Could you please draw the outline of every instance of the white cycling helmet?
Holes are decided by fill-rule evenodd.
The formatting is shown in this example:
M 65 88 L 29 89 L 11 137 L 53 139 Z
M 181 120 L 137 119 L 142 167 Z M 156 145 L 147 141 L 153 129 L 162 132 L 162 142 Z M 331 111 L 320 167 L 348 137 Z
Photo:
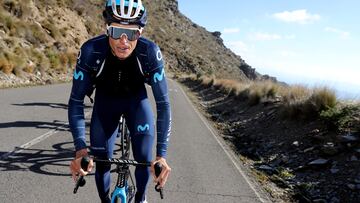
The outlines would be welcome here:
M 146 10 L 141 1 L 142 0 L 107 0 L 106 2 L 105 9 L 103 13 L 103 15 L 108 25 L 109 24 L 113 22 L 114 22 L 122 24 L 135 24 L 140 26 L 143 27 L 146 25 L 147 19 L 147 15 Z

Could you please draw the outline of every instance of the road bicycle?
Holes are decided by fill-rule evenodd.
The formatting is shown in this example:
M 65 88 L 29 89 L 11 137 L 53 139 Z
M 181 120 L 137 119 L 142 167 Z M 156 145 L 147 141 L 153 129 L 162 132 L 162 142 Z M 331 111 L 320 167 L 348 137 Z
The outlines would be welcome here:
M 118 132 L 118 136 L 120 139 L 119 150 L 121 155 L 120 158 L 101 159 L 94 157 L 93 160 L 94 162 L 110 164 L 116 165 L 115 171 L 117 174 L 117 179 L 116 184 L 112 193 L 111 194 L 111 203 L 131 203 L 135 200 L 136 189 L 133 177 L 130 171 L 130 166 L 137 166 L 150 167 L 152 163 L 148 162 L 138 162 L 134 160 L 129 159 L 130 155 L 130 133 L 126 125 L 125 119 L 122 115 L 119 121 Z M 86 182 L 83 176 L 80 176 L 75 186 L 73 193 L 76 194 L 79 187 L 83 187 Z M 86 171 L 89 161 L 89 157 L 83 157 L 81 161 L 81 167 Z M 155 175 L 158 176 L 161 172 L 161 166 L 155 163 Z M 156 184 L 155 190 L 160 193 L 161 200 L 164 198 L 163 193 L 163 189 L 158 187 Z

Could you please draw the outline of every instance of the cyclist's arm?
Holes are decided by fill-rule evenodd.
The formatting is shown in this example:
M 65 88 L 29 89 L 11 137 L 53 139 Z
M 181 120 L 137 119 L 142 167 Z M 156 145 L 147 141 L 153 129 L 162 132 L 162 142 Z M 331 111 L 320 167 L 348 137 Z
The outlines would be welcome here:
M 73 138 L 76 151 L 83 150 L 81 149 L 86 149 L 85 128 L 84 103 L 84 99 L 86 94 L 93 89 L 91 79 L 91 73 L 87 67 L 87 62 L 85 61 L 89 58 L 90 51 L 87 45 L 83 45 L 79 53 L 76 66 L 73 77 L 73 83 L 70 97 L 68 107 L 68 117 L 71 131 Z
M 157 116 L 157 147 L 156 153 L 157 157 L 166 157 L 167 150 L 171 129 L 171 112 L 169 99 L 168 92 L 167 82 L 165 76 L 164 64 L 159 47 L 155 45 L 150 49 L 149 58 L 150 56 L 150 61 L 149 66 L 153 67 L 150 73 L 149 77 L 149 83 L 152 88 L 153 94 L 156 102 Z

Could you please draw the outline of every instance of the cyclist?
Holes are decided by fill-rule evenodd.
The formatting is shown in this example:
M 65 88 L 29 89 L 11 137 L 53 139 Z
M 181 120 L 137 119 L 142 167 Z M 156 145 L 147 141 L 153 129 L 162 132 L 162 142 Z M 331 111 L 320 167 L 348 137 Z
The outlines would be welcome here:
M 121 114 L 125 116 L 130 133 L 134 158 L 138 162 L 152 162 L 151 171 L 153 175 L 154 165 L 158 161 L 164 167 L 158 179 L 154 176 L 154 181 L 159 183 L 162 188 L 167 180 L 171 169 L 166 161 L 166 157 L 171 124 L 170 106 L 162 56 L 159 47 L 151 41 L 140 36 L 147 21 L 147 11 L 140 0 L 107 0 L 103 14 L 107 26 L 106 34 L 90 39 L 82 45 L 79 53 L 73 80 L 73 84 L 69 101 L 68 117 L 76 151 L 74 160 L 69 164 L 74 181 L 78 175 L 85 175 L 92 170 L 93 164 L 92 159 L 86 171 L 82 170 L 80 166 L 81 158 L 88 155 L 86 147 L 84 109 L 84 96 L 91 94 L 96 84 L 96 91 L 90 126 L 90 151 L 92 155 L 102 158 L 111 158 L 113 154 L 114 143 L 116 137 L 119 119 Z M 109 194 L 110 186 L 110 165 L 98 163 L 96 164 L 95 179 L 99 195 L 102 202 L 110 202 Z M 146 202 L 145 197 L 146 188 L 150 173 L 149 167 L 136 167 L 135 173 L 137 192 L 135 196 L 135 202 Z M 150 84 L 156 102 L 157 116 L 156 128 L 157 133 L 156 159 L 152 161 L 152 147 L 155 137 L 155 130 L 153 114 L 144 83 Z

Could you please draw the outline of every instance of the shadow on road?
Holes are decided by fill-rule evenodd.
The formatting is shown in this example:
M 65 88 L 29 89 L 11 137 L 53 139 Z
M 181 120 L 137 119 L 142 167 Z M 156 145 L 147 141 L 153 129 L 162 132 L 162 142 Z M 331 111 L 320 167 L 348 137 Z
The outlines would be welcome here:
M 14 104 L 11 105 L 18 106 L 35 106 L 48 107 L 55 108 L 68 109 L 68 105 L 63 103 L 54 103 L 38 102 L 34 102 L 30 103 Z M 90 105 L 84 105 L 85 109 L 93 107 Z
M 69 131 L 69 126 L 66 122 L 57 120 L 52 121 L 54 122 L 33 121 L 17 121 L 4 123 L 0 123 L 0 129 L 5 128 L 15 128 L 30 127 L 44 129 L 55 129 L 59 131 Z
M 55 129 L 61 131 L 69 131 L 69 126 L 67 122 L 66 121 L 54 120 L 53 122 L 35 121 L 17 121 L 2 123 L 0 123 L 0 129 L 5 128 L 20 128 L 24 127 L 25 128 L 30 127 L 44 129 L 48 129 L 52 130 Z M 68 105 L 63 103 L 55 103 L 37 102 L 33 102 L 31 103 L 13 104 L 11 105 L 18 106 L 27 106 L 31 107 L 38 106 L 45 107 L 58 108 L 66 110 L 68 109 Z M 85 109 L 89 109 L 93 107 L 90 105 L 84 105 Z
M 68 105 L 67 104 L 59 103 L 52 103 L 38 102 L 35 102 L 31 103 L 27 103 L 17 104 L 13 104 L 11 105 L 20 106 L 41 106 L 54 108 L 58 108 L 67 109 L 68 107 Z
M 33 148 L 23 149 L 17 149 L 18 152 L 14 154 L 9 156 L 4 160 L 0 160 L 0 171 L 30 171 L 36 173 L 47 175 L 56 176 L 70 176 L 69 163 L 73 159 L 74 155 L 73 142 L 65 142 L 63 143 L 59 143 L 52 146 L 52 149 L 37 149 Z M 5 154 L 3 151 L 1 154 Z
M 44 175 L 53 176 L 71 176 L 69 166 L 70 162 L 74 157 L 74 149 L 73 142 L 64 142 L 62 143 L 54 144 L 51 149 L 41 149 L 31 148 L 25 149 L 17 148 L 15 153 L 2 160 L 1 157 L 7 153 L 5 152 L 0 152 L 0 172 L 10 171 L 29 171 L 40 174 Z M 118 146 L 114 153 L 120 153 Z M 114 170 L 110 171 L 114 173 Z

